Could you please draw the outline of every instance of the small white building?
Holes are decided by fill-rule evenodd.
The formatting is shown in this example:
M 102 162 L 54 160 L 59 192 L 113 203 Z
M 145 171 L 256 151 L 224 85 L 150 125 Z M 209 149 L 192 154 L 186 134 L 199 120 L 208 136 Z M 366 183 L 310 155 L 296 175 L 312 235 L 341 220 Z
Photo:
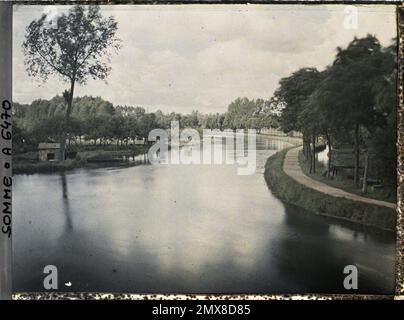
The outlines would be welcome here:
M 38 157 L 40 161 L 57 161 L 61 160 L 61 150 L 60 143 L 39 143 L 38 148 Z

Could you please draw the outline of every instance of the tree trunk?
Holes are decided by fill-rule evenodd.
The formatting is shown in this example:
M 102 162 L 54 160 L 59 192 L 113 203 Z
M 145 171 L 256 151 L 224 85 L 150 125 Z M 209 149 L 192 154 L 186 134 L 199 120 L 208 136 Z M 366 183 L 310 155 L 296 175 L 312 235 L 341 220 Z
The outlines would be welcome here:
M 327 177 L 329 177 L 331 176 L 332 158 L 332 149 L 331 138 L 327 130 L 326 135 L 326 137 L 328 149 L 328 164 L 327 173 Z
M 368 175 L 369 159 L 369 155 L 366 151 L 365 159 L 364 170 L 363 180 L 362 193 L 365 194 L 367 193 L 367 181 Z
M 310 166 L 309 169 L 309 173 L 312 173 L 313 168 L 312 165 L 313 163 L 312 159 L 312 155 L 310 143 L 309 141 L 307 144 L 306 142 L 306 146 L 308 157 L 309 162 Z
M 70 119 L 70 115 L 72 107 L 73 97 L 74 92 L 75 80 L 71 80 L 71 85 L 67 103 L 67 107 L 65 117 L 65 123 L 62 134 L 61 147 L 61 159 L 63 162 L 66 158 L 66 146 L 67 132 L 69 124 Z
M 306 135 L 303 135 L 303 153 L 306 160 L 307 161 L 309 161 L 310 157 L 310 138 L 308 139 Z
M 312 164 L 313 168 L 313 173 L 316 173 L 316 150 L 315 152 L 316 146 L 316 138 L 314 134 L 312 137 L 313 153 L 312 158 L 313 166 Z
M 354 136 L 354 184 L 355 186 L 359 186 L 359 125 L 357 124 L 355 125 Z

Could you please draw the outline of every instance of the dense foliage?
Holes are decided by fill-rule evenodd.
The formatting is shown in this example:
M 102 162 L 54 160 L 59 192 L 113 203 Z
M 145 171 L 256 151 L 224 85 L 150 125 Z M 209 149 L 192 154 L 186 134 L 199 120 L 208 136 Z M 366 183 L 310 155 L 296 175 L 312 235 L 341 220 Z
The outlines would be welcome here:
M 280 85 L 275 93 L 271 103 L 272 108 L 276 109 L 281 113 L 280 122 L 284 131 L 297 130 L 303 133 L 304 141 L 304 153 L 309 160 L 311 172 L 315 172 L 315 155 L 316 143 L 320 137 L 329 145 L 328 175 L 333 164 L 333 150 L 343 146 L 350 146 L 353 151 L 352 162 L 354 184 L 360 187 L 360 168 L 364 168 L 363 189 L 366 193 L 366 182 L 368 176 L 373 176 L 394 187 L 396 182 L 396 104 L 396 44 L 384 48 L 374 36 L 369 35 L 361 39 L 355 38 L 345 49 L 337 48 L 337 54 L 331 65 L 321 72 L 312 68 L 304 68 L 281 80 Z
M 179 121 L 181 128 L 210 129 L 247 129 L 252 128 L 256 129 L 274 127 L 278 127 L 277 116 L 270 112 L 265 101 L 261 99 L 251 100 L 244 98 L 239 98 L 232 102 L 225 113 L 203 114 L 197 111 L 193 111 L 189 114 L 171 113 L 164 113 L 160 110 L 148 113 L 143 107 L 123 106 L 115 106 L 110 102 L 104 100 L 100 97 L 76 97 L 73 101 L 70 121 L 67 129 L 69 146 L 87 144 L 101 145 L 112 144 L 125 145 L 132 144 L 137 140 L 141 140 L 147 143 L 147 138 L 150 131 L 155 128 L 170 129 L 171 121 Z M 62 96 L 56 96 L 50 100 L 38 99 L 28 105 L 14 103 L 14 147 L 17 152 L 35 150 L 39 142 L 60 141 L 64 122 L 65 104 Z

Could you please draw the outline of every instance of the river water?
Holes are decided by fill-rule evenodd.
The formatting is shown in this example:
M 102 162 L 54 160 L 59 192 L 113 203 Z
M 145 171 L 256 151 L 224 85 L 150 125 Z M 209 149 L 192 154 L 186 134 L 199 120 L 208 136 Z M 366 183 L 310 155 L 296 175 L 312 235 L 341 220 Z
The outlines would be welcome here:
M 149 293 L 354 293 L 343 288 L 343 270 L 346 265 L 356 265 L 359 272 L 358 293 L 393 293 L 394 285 L 395 243 L 394 234 L 375 230 L 311 214 L 291 205 L 286 204 L 273 195 L 266 185 L 263 174 L 265 161 L 270 155 L 289 144 L 260 136 L 257 141 L 257 169 L 254 175 L 239 176 L 235 165 L 142 165 L 126 168 L 81 169 L 64 174 L 15 175 L 14 179 L 13 198 L 13 236 L 14 264 L 13 279 L 15 291 L 43 291 L 43 270 L 46 265 L 55 265 L 58 269 L 59 291 L 95 291 Z

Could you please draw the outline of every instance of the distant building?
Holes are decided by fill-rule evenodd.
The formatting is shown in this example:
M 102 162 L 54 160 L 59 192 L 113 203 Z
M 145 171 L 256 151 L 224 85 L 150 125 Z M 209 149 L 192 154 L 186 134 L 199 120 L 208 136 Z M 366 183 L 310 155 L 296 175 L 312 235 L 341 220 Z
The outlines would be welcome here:
M 60 143 L 39 143 L 38 148 L 38 157 L 40 161 L 57 161 L 61 160 L 61 150 Z

